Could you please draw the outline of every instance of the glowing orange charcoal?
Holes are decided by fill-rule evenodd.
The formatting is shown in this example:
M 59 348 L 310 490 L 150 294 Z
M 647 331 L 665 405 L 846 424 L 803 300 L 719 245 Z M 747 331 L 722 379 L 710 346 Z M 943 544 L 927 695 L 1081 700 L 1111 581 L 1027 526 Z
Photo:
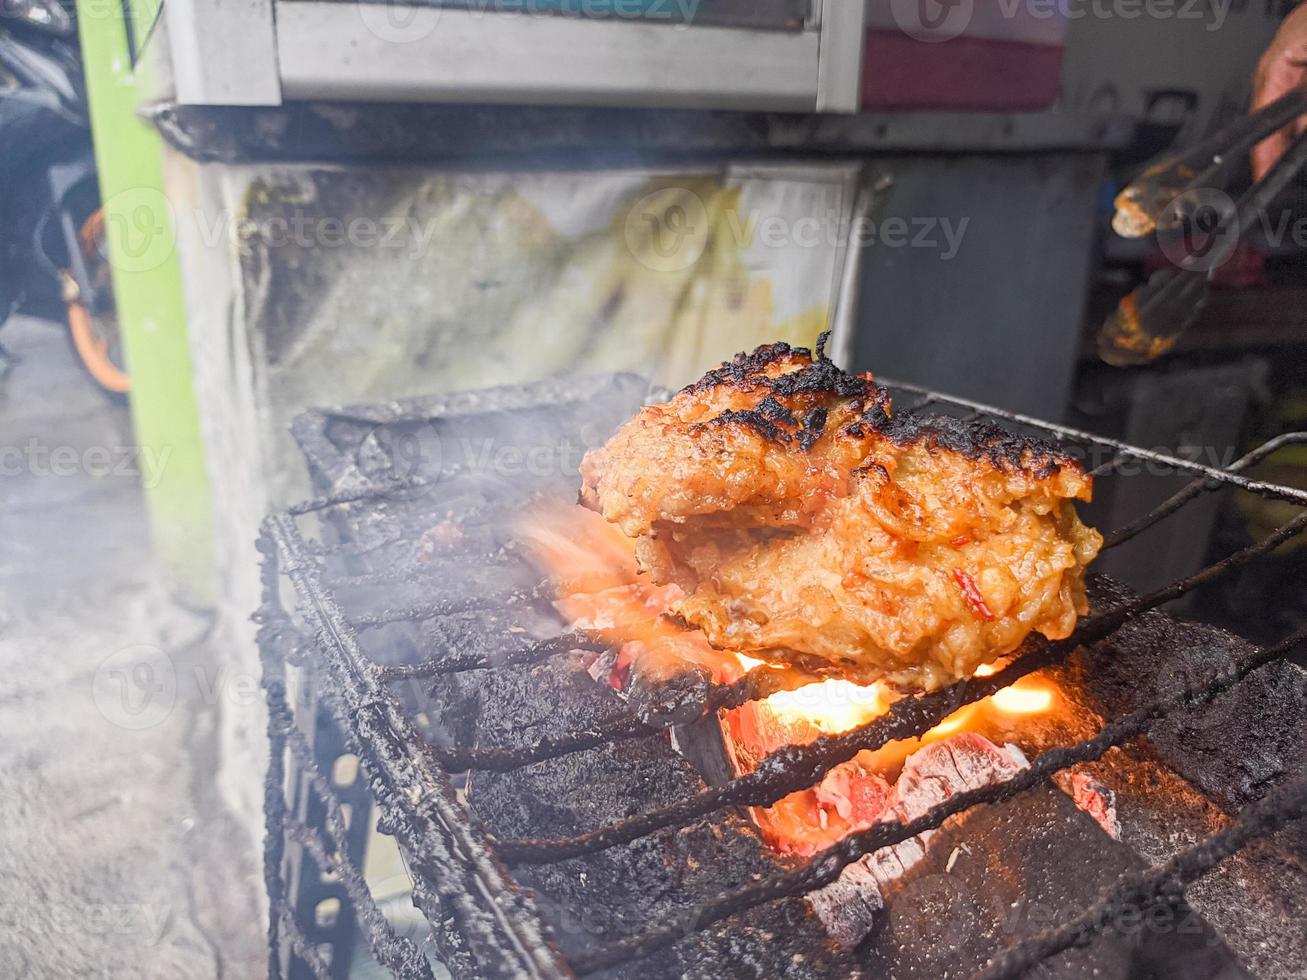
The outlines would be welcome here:
M 881 819 L 890 784 L 913 752 L 966 731 L 999 736 L 1009 728 L 1011 718 L 1047 713 L 1057 706 L 1057 689 L 1042 679 L 1025 678 L 991 697 L 961 708 L 919 738 L 893 742 L 873 752 L 867 750 L 828 773 L 816 787 L 790 795 L 768 808 L 752 808 L 752 815 L 768 843 L 781 852 L 810 855 Z M 739 772 L 751 771 L 766 754 L 792 744 L 808 744 L 822 734 L 838 734 L 869 723 L 887 712 L 898 697 L 888 685 L 859 686 L 843 680 L 831 680 L 748 704 L 725 714 L 723 727 Z M 991 676 L 998 668 L 987 664 L 976 673 Z

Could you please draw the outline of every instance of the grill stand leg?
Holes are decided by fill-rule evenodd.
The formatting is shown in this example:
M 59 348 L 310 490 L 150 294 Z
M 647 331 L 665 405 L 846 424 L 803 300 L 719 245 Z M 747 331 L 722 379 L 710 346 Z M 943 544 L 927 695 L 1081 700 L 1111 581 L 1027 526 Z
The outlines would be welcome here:
M 359 938 L 359 930 L 353 908 L 345 888 L 336 876 L 324 873 L 310 854 L 293 840 L 287 843 L 288 898 L 296 920 L 312 944 L 331 946 L 330 973 L 334 980 L 347 980 L 354 951 Z M 315 763 L 322 774 L 331 780 L 337 759 L 349 752 L 336 722 L 318 699 L 315 681 L 310 681 L 303 692 L 296 713 L 297 719 L 313 719 L 312 730 L 303 732 L 313 747 Z M 332 785 L 349 817 L 346 859 L 355 867 L 362 870 L 371 820 L 371 801 L 365 780 L 356 777 L 350 786 Z M 322 830 L 326 824 L 325 808 L 310 786 L 308 775 L 292 769 L 290 809 L 306 827 Z M 297 961 L 288 974 L 288 980 L 315 980 L 306 964 Z M 333 899 L 339 903 L 337 914 L 329 920 L 319 921 L 318 909 L 323 903 Z

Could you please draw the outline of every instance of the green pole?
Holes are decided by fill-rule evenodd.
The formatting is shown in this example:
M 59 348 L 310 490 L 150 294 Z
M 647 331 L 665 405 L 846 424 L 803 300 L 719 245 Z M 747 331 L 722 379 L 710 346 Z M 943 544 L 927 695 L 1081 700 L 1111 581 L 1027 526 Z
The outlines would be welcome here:
M 138 79 L 129 52 L 123 4 L 78 0 L 79 30 L 115 301 L 126 363 L 132 382 L 130 404 L 156 553 L 182 593 L 197 603 L 214 601 L 213 526 L 211 491 L 205 466 L 193 380 L 180 269 L 175 250 L 173 213 L 163 189 L 163 146 L 159 134 L 137 117 Z

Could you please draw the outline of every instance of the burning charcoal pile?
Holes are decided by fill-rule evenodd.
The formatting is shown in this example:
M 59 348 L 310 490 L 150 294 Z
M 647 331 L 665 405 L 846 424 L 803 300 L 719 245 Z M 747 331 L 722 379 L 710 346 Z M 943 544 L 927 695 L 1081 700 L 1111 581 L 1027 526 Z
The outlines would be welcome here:
M 656 461 L 645 446 L 646 473 L 618 475 L 610 438 L 648 395 L 640 380 L 621 376 L 305 415 L 294 430 L 322 496 L 266 523 L 265 604 L 259 615 L 272 744 L 266 861 L 273 975 L 341 976 L 364 950 L 397 976 L 901 977 L 1004 976 L 1299 977 L 1306 938 L 1307 675 L 1286 660 L 1302 636 L 1262 649 L 1221 631 L 1174 620 L 1156 607 L 1263 554 L 1307 525 L 1300 517 L 1268 541 L 1162 593 L 1141 597 L 1083 570 L 1099 541 L 1058 503 L 1087 491 L 1089 474 L 1072 458 L 1095 440 L 1056 429 L 1001 437 L 989 412 L 930 393 L 852 379 L 805 351 L 772 349 L 759 363 L 774 396 L 777 362 L 817 365 L 828 386 L 797 385 L 804 411 L 778 397 L 755 449 L 789 458 L 842 426 L 880 426 L 850 441 L 928 447 L 899 472 L 916 472 L 934 453 L 963 459 L 965 445 L 1018 447 L 1016 471 L 990 461 L 964 463 L 1023 498 L 1066 483 L 1039 506 L 1065 544 L 1044 592 L 1003 595 L 1007 551 L 976 557 L 964 581 L 952 574 L 972 543 L 961 531 L 903 552 L 917 582 L 948 589 L 947 613 L 978 625 L 961 631 L 985 650 L 952 657 L 946 617 L 924 631 L 917 670 L 887 638 L 861 663 L 815 635 L 781 645 L 757 599 L 784 590 L 790 551 L 762 587 L 742 587 L 738 561 L 814 532 L 812 498 L 736 496 L 728 520 L 699 515 L 712 556 L 676 527 L 621 519 L 622 500 L 668 499 L 682 509 L 703 484 Z M 397 843 L 416 919 L 378 897 L 371 866 L 383 840 Z M 1159 503 L 1156 520 L 1238 475 L 1201 470 L 1186 498 Z M 748 420 L 694 431 L 745 445 L 765 426 Z M 847 597 L 830 614 L 835 633 L 867 618 Z M 341 757 L 358 758 L 362 777 L 345 786 L 335 778 Z M 1136 450 L 1099 441 L 1111 451 L 1097 478 Z M 1024 632 L 998 621 L 1030 602 Z M 851 473 L 834 448 L 822 466 Z M 678 424 L 703 424 L 683 402 Z M 895 468 L 869 477 L 881 493 Z M 702 384 L 683 395 L 713 401 Z

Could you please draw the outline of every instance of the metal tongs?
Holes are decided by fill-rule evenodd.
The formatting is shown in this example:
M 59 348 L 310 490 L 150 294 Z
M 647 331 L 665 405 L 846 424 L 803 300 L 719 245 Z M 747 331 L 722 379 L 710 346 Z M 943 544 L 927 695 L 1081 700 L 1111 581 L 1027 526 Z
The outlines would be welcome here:
M 1097 345 L 1102 359 L 1118 366 L 1144 364 L 1170 351 L 1182 333 L 1194 322 L 1207 296 L 1210 273 L 1230 254 L 1241 237 L 1256 223 L 1258 213 L 1268 206 L 1307 162 L 1307 133 L 1298 136 L 1274 167 L 1235 202 L 1223 190 L 1256 144 L 1307 112 L 1307 91 L 1293 91 L 1253 115 L 1237 120 L 1189 150 L 1159 158 L 1116 197 L 1113 229 L 1122 237 L 1137 238 L 1154 232 L 1174 266 L 1157 270 L 1146 283 L 1124 298 L 1102 326 Z

